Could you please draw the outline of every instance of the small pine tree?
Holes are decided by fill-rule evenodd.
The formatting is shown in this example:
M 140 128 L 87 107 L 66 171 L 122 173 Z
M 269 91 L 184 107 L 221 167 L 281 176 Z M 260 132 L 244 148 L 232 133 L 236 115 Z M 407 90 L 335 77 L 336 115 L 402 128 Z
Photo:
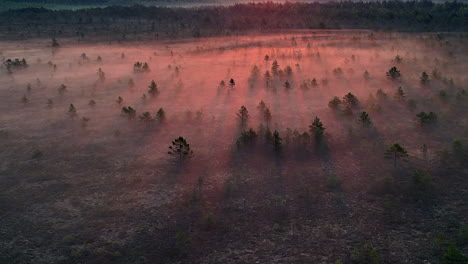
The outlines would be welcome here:
M 263 113 L 263 118 L 267 124 L 267 126 L 270 122 L 272 118 L 272 115 L 268 107 L 266 108 L 265 109 Z
M 282 147 L 282 143 L 283 139 L 280 136 L 278 132 L 278 131 L 275 130 L 273 134 L 273 146 L 276 153 L 282 152 L 281 151 Z
M 135 86 L 134 82 L 132 78 L 129 79 L 127 84 L 129 88 L 133 88 Z
M 395 94 L 394 98 L 399 101 L 403 101 L 405 98 L 405 94 L 402 88 L 403 87 L 399 87 L 396 93 Z
M 434 124 L 437 122 L 437 115 L 433 112 L 425 113 L 427 112 L 421 112 L 415 116 L 419 119 L 419 121 L 421 126 L 425 125 Z
M 181 162 L 193 156 L 193 152 L 190 147 L 190 145 L 186 140 L 186 139 L 182 137 L 179 137 L 172 141 L 172 145 L 168 147 L 169 149 L 168 154 L 174 156 L 178 158 L 179 162 Z
M 121 103 L 122 105 L 123 100 L 124 99 L 120 96 L 119 95 L 116 101 L 116 103 L 120 105 Z
M 139 119 L 144 122 L 148 122 L 153 120 L 153 119 L 150 113 L 148 112 L 144 112 L 143 114 L 139 116 Z
M 81 126 L 84 128 L 88 126 L 88 122 L 90 121 L 90 118 L 86 117 L 82 117 L 81 120 Z
M 267 107 L 263 100 L 261 101 L 260 101 L 257 107 L 258 110 L 262 113 L 264 112 Z
M 388 78 L 394 80 L 399 78 L 401 77 L 401 73 L 400 72 L 396 67 L 391 67 L 393 68 L 390 68 L 388 72 L 386 72 L 387 79 Z
M 58 89 L 59 95 L 62 96 L 68 91 L 67 88 L 68 87 L 64 84 L 61 84 L 59 88 Z
M 336 97 L 335 95 L 333 99 L 329 101 L 328 106 L 333 109 L 335 110 L 339 109 L 340 106 L 342 102 L 341 101 L 337 96 Z
M 349 93 L 344 96 L 343 99 L 343 103 L 348 106 L 351 107 L 357 107 L 359 105 L 359 101 L 356 96 L 349 92 Z
M 274 60 L 271 67 L 271 70 L 274 75 L 278 75 L 279 71 L 279 65 L 277 61 L 278 60 Z
M 69 117 L 71 118 L 75 118 L 77 115 L 77 111 L 76 107 L 72 104 L 70 104 L 68 112 Z
M 165 122 L 166 118 L 166 116 L 165 112 L 163 108 L 161 108 L 157 111 L 156 116 L 156 117 L 160 123 L 161 123 Z
M 362 112 L 359 117 L 359 121 L 363 127 L 369 127 L 372 123 L 372 122 L 367 112 Z
M 387 99 L 388 96 L 387 95 L 382 89 L 378 89 L 376 93 L 376 96 L 379 100 L 383 100 Z
M 236 114 L 240 120 L 241 124 L 241 125 L 245 125 L 248 120 L 249 116 L 249 114 L 247 108 L 245 106 L 241 106 L 241 107 L 237 114 Z
M 101 80 L 101 82 L 105 81 L 106 77 L 105 78 L 105 73 L 103 72 L 101 68 L 99 68 L 97 74 L 100 82 Z
M 426 72 L 422 72 L 422 74 L 420 80 L 423 85 L 428 84 L 429 82 L 429 76 Z
M 157 96 L 159 93 L 157 86 L 157 85 L 153 79 L 148 87 L 149 88 L 148 93 L 148 94 L 152 96 Z
M 325 128 L 323 125 L 323 124 L 320 119 L 316 116 L 312 123 L 309 127 L 311 135 L 315 135 L 316 140 L 320 140 L 322 139 L 324 134 Z
M 235 80 L 231 78 L 229 82 L 229 84 L 230 88 L 234 88 L 235 84 L 236 86 Z
M 363 75 L 363 76 L 365 80 L 369 80 L 370 78 L 370 74 L 366 69 Z
M 96 103 L 95 101 L 91 99 L 88 104 L 89 106 L 93 107 L 97 104 Z
M 386 150 L 385 155 L 386 158 L 390 158 L 394 160 L 394 167 L 398 166 L 397 165 L 397 159 L 401 159 L 406 158 L 408 157 L 408 153 L 400 144 L 396 143 Z

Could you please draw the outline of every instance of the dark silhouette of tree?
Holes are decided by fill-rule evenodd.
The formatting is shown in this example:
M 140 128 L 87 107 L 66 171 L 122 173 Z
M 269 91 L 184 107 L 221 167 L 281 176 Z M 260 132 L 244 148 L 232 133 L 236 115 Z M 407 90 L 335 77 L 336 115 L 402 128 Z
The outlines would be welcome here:
M 271 83 L 271 75 L 269 71 L 266 71 L 264 75 L 265 79 L 265 83 L 266 87 L 270 87 Z
M 395 94 L 394 98 L 399 101 L 403 101 L 405 98 L 405 94 L 402 88 L 403 87 L 399 87 Z
M 399 78 L 401 77 L 401 73 L 400 72 L 396 67 L 391 67 L 393 68 L 390 68 L 388 72 L 386 72 L 387 79 L 388 78 L 394 80 Z
M 87 53 L 82 53 L 80 56 L 80 58 L 84 61 L 90 60 L 89 59 L 86 54 Z
M 369 80 L 370 78 L 370 74 L 366 69 L 363 75 L 363 76 L 365 80 Z
M 179 162 L 181 162 L 192 157 L 193 156 L 193 152 L 190 147 L 190 145 L 186 140 L 186 139 L 182 137 L 179 137 L 172 141 L 172 145 L 168 147 L 169 149 L 168 154 L 174 156 L 178 158 Z
M 116 103 L 120 105 L 123 101 L 123 98 L 120 96 L 119 95 L 116 101 Z
M 290 89 L 291 87 L 291 85 L 288 80 L 286 80 L 283 86 L 284 86 L 285 89 Z
M 396 143 L 395 144 L 385 151 L 385 156 L 386 158 L 390 158 L 394 160 L 394 167 L 398 166 L 397 165 L 397 160 L 399 159 L 403 159 L 408 157 L 408 153 L 400 144 Z
M 237 114 L 236 114 L 237 116 L 240 120 L 242 126 L 246 124 L 248 120 L 249 116 L 249 114 L 247 108 L 245 106 L 241 106 L 241 107 Z
M 376 97 L 380 100 L 384 100 L 387 99 L 388 95 L 381 89 L 378 89 L 376 93 Z
M 8 73 L 12 73 L 13 71 L 14 70 L 23 69 L 28 67 L 27 61 L 23 58 L 22 60 L 18 59 L 13 59 L 15 60 L 10 59 L 4 60 L 3 63 L 6 68 Z
M 134 63 L 133 67 L 133 71 L 136 73 L 140 73 L 149 72 L 150 70 L 149 66 L 145 61 L 144 63 L 138 61 Z
M 399 55 L 397 55 L 394 60 L 396 63 L 401 63 L 403 60 L 403 58 Z
M 311 135 L 314 135 L 316 139 L 316 140 L 320 140 L 323 138 L 324 134 L 325 128 L 323 125 L 323 124 L 320 119 L 316 116 L 312 123 L 309 127 Z
M 58 89 L 58 92 L 60 96 L 63 96 L 65 92 L 69 91 L 67 90 L 67 86 L 63 84 L 62 83 Z
M 51 46 L 55 48 L 59 47 L 60 45 L 57 40 L 58 39 L 52 38 Z
M 284 71 L 285 72 L 287 76 L 291 76 L 293 71 L 291 67 L 289 66 L 287 66 Z
M 84 129 L 85 128 L 87 127 L 90 120 L 90 118 L 86 117 L 82 117 L 80 121 L 81 121 L 81 125 Z
M 273 134 L 273 141 L 272 141 L 275 152 L 277 153 L 281 152 L 282 148 L 282 143 L 283 139 L 280 136 L 278 132 L 278 131 L 275 130 Z
M 88 106 L 89 104 L 92 108 L 93 107 L 97 104 L 96 103 L 95 101 L 91 99 L 88 103 Z
M 236 86 L 235 80 L 231 78 L 229 82 L 229 84 L 230 88 L 234 88 L 235 84 Z
M 343 102 L 346 106 L 353 107 L 357 107 L 359 105 L 359 101 L 356 96 L 349 92 L 349 93 L 344 96 L 343 98 Z
M 279 65 L 277 61 L 278 60 L 274 60 L 271 67 L 271 70 L 274 75 L 278 75 L 279 71 Z
M 156 116 L 157 120 L 161 123 L 165 122 L 166 120 L 166 116 L 165 112 L 163 108 L 161 108 L 157 111 Z
M 135 118 L 136 114 L 136 110 L 131 107 L 132 106 L 127 106 L 129 107 L 123 107 L 122 109 L 122 113 L 128 117 L 130 119 L 131 119 Z
M 219 88 L 223 88 L 227 85 L 226 84 L 224 80 L 221 80 L 218 86 Z
M 133 88 L 135 86 L 134 82 L 132 78 L 129 79 L 127 84 L 129 88 Z
M 153 119 L 150 113 L 149 112 L 146 112 L 142 113 L 139 117 L 140 120 L 144 122 L 148 122 L 153 121 Z
M 255 145 L 258 137 L 258 135 L 251 127 L 249 130 L 242 132 L 239 138 L 236 143 L 238 147 L 245 146 L 250 146 L 250 147 Z
M 263 114 L 263 113 L 267 107 L 263 100 L 261 101 L 260 101 L 257 107 L 258 110 Z
M 103 82 L 105 79 L 105 73 L 101 70 L 103 69 L 99 68 L 97 74 L 100 81 Z
M 269 55 L 265 55 L 264 59 L 267 63 L 270 59 Z
M 437 115 L 433 112 L 425 113 L 427 112 L 421 112 L 415 116 L 419 119 L 419 121 L 421 126 L 431 124 L 435 124 L 437 121 Z
M 312 85 L 312 87 L 317 88 L 319 85 L 317 81 L 317 79 L 313 78 L 311 82 L 310 81 L 310 85 Z
M 272 115 L 268 107 L 266 108 L 265 109 L 263 113 L 263 118 L 267 124 L 267 127 L 270 122 L 272 118 Z
M 148 87 L 149 91 L 148 89 L 148 94 L 152 96 L 156 96 L 159 95 L 159 91 L 157 87 L 157 85 L 153 79 Z
M 72 104 L 70 104 L 68 112 L 69 117 L 71 118 L 75 118 L 77 115 L 77 111 L 76 107 Z
M 422 74 L 420 80 L 423 85 L 428 84 L 429 82 L 429 76 L 426 72 L 422 72 Z
M 372 123 L 372 122 L 367 112 L 362 112 L 359 117 L 359 122 L 360 122 L 362 126 L 367 127 L 369 127 Z
M 342 102 L 341 101 L 337 96 L 336 97 L 335 95 L 333 99 L 329 101 L 328 106 L 333 109 L 335 110 L 339 109 L 340 106 Z

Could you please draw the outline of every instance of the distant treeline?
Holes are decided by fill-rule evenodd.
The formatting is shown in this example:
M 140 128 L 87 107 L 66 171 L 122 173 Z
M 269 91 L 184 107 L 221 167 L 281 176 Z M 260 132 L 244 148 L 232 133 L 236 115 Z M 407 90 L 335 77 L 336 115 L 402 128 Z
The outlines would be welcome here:
M 179 8 L 157 7 L 137 5 L 133 6 L 113 6 L 102 8 L 81 9 L 73 11 L 69 10 L 50 10 L 42 8 L 30 8 L 3 12 L 0 16 L 0 34 L 7 36 L 13 34 L 23 34 L 22 37 L 70 36 L 69 35 L 87 36 L 107 34 L 120 34 L 124 37 L 142 34 L 149 35 L 153 33 L 159 36 L 185 36 L 189 34 L 195 37 L 228 34 L 239 32 L 265 30 L 288 29 L 342 29 L 346 28 L 406 31 L 468 31 L 468 4 L 457 2 L 434 3 L 429 1 L 413 1 L 409 2 L 395 1 L 371 2 L 352 2 L 311 3 L 260 3 L 238 4 L 231 6 L 220 6 L 193 8 Z

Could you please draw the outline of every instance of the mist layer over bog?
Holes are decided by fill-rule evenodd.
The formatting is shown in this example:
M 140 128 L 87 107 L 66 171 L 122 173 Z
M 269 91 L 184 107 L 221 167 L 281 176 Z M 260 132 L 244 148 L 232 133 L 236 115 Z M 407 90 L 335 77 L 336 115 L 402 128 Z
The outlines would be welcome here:
M 388 256 L 390 260 L 412 259 L 415 250 L 428 247 L 428 237 L 421 233 L 408 237 L 401 235 L 374 241 L 373 232 L 384 234 L 388 223 L 375 207 L 381 206 L 385 195 L 375 197 L 367 193 L 375 189 L 375 180 L 389 175 L 404 187 L 413 170 L 432 171 L 435 186 L 442 172 L 427 160 L 439 159 L 438 153 L 450 148 L 453 141 L 466 137 L 467 38 L 455 35 L 379 33 L 365 31 L 291 31 L 290 33 L 119 44 L 75 44 L 69 39 L 58 40 L 60 46 L 52 47 L 49 41 L 1 42 L 0 54 L 4 61 L 25 58 L 28 67 L 3 65 L 0 74 L 1 205 L 7 240 L 24 227 L 11 225 L 14 221 L 39 227 L 13 242 L 16 249 L 34 243 L 30 238 L 43 238 L 47 229 L 54 231 L 49 242 L 38 242 L 35 258 L 47 247 L 57 249 L 66 244 L 76 253 L 54 252 L 42 257 L 45 261 L 64 259 L 87 261 L 102 253 L 101 257 L 123 263 L 139 256 L 172 262 L 189 254 L 192 261 L 209 263 L 224 256 L 230 246 L 243 248 L 240 241 L 256 241 L 256 234 L 282 245 L 273 232 L 295 233 L 300 226 L 309 233 L 302 252 L 315 252 L 318 248 L 307 243 L 327 237 L 318 229 L 335 220 L 336 233 L 344 240 L 333 240 L 329 249 L 320 248 L 325 255 L 344 256 L 360 239 L 371 242 L 378 248 L 389 247 L 402 256 Z M 180 135 L 189 142 L 194 155 L 182 165 L 167 153 L 170 143 Z M 394 163 L 383 158 L 385 151 L 396 142 L 408 150 L 410 162 Z M 259 135 L 256 146 L 249 150 L 242 146 L 241 133 L 251 128 Z M 325 127 L 324 140 L 318 144 L 310 127 L 317 116 Z M 313 253 L 303 259 L 289 249 L 285 249 L 285 261 L 318 261 L 322 256 Z M 416 115 L 421 112 L 437 113 L 437 125 L 427 127 Z M 274 155 L 279 146 L 270 144 L 267 130 L 281 137 L 281 155 Z M 175 253 L 167 253 L 178 245 L 181 233 L 191 238 Z M 424 209 L 410 207 L 407 219 L 419 218 Z M 350 93 L 358 99 L 359 104 L 346 106 L 344 96 Z M 250 116 L 243 123 L 237 115 L 243 105 Z M 363 126 L 362 112 L 368 113 L 372 121 L 369 129 Z M 454 217 L 467 216 L 462 206 L 451 210 Z M 416 245 L 391 244 L 392 240 L 421 242 Z M 394 66 L 402 75 L 393 78 L 387 74 Z M 373 222 L 375 217 L 375 230 L 357 222 Z M 342 103 L 334 108 L 330 101 L 336 96 Z M 272 116 L 269 117 L 259 105 L 262 100 Z M 421 225 L 437 225 L 431 217 Z M 330 191 L 337 182 L 340 186 L 339 191 Z M 358 240 L 348 232 L 359 232 Z M 237 238 L 239 230 L 246 236 L 242 239 Z M 255 259 L 240 253 L 247 261 Z M 272 245 L 261 244 L 258 248 L 268 248 Z M 27 262 L 31 256 L 24 256 L 20 259 Z M 363 193 L 375 198 L 362 198 Z M 213 244 L 216 238 L 222 247 Z M 136 112 L 121 110 L 129 107 Z M 269 260 L 265 254 L 260 260 Z

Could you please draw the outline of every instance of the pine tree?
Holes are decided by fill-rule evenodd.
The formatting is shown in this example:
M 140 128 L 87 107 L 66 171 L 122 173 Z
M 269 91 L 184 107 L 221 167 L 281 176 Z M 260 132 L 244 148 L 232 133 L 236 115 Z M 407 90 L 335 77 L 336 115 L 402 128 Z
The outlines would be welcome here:
M 343 103 L 348 106 L 351 107 L 355 107 L 359 105 L 359 101 L 356 96 L 349 92 L 349 93 L 344 96 L 343 99 Z
M 322 139 L 324 134 L 325 128 L 323 125 L 323 124 L 320 119 L 316 116 L 312 123 L 309 127 L 310 131 L 311 134 L 314 135 L 317 140 L 321 140 Z
M 166 116 L 165 112 L 163 108 L 161 108 L 157 111 L 156 116 L 156 117 L 160 123 L 161 123 L 165 122 L 166 118 Z
M 172 145 L 168 147 L 169 149 L 168 154 L 177 157 L 180 162 L 192 157 L 193 156 L 193 152 L 190 147 L 190 145 L 186 140 L 186 139 L 182 137 L 179 137 L 172 141 Z
M 405 94 L 402 88 L 403 87 L 399 87 L 396 93 L 395 92 L 395 96 L 394 96 L 396 100 L 401 101 L 403 101 L 405 98 Z
M 429 83 L 429 76 L 426 72 L 422 72 L 421 78 L 420 79 L 422 84 L 424 85 Z
M 69 117 L 71 118 L 75 118 L 77 115 L 77 110 L 73 104 L 70 104 L 68 112 Z
M 394 80 L 397 79 L 401 77 L 401 73 L 400 72 L 396 67 L 391 67 L 393 68 L 390 68 L 388 72 L 386 74 L 387 78 Z
M 338 109 L 342 102 L 341 101 L 337 96 L 333 96 L 335 97 L 333 99 L 329 101 L 328 106 L 333 109 Z
M 273 146 L 276 153 L 279 153 L 281 151 L 282 147 L 282 140 L 283 140 L 280 136 L 278 132 L 278 131 L 275 130 L 273 134 Z
M 372 123 L 370 118 L 367 112 L 362 112 L 359 117 L 359 122 L 363 125 L 361 126 L 368 127 L 372 124 Z
M 397 164 L 397 159 L 401 159 L 409 157 L 408 156 L 408 152 L 401 146 L 397 143 L 396 143 L 390 147 L 390 148 L 386 150 L 385 155 L 386 158 L 390 158 L 394 160 L 394 165 L 396 168 Z
M 148 87 L 149 88 L 148 93 L 148 94 L 152 96 L 157 96 L 159 93 L 157 86 L 157 85 L 153 79 Z
M 237 114 L 236 114 L 240 120 L 241 121 L 241 125 L 245 125 L 249 117 L 248 111 L 246 107 L 245 106 L 241 106 L 241 107 Z

